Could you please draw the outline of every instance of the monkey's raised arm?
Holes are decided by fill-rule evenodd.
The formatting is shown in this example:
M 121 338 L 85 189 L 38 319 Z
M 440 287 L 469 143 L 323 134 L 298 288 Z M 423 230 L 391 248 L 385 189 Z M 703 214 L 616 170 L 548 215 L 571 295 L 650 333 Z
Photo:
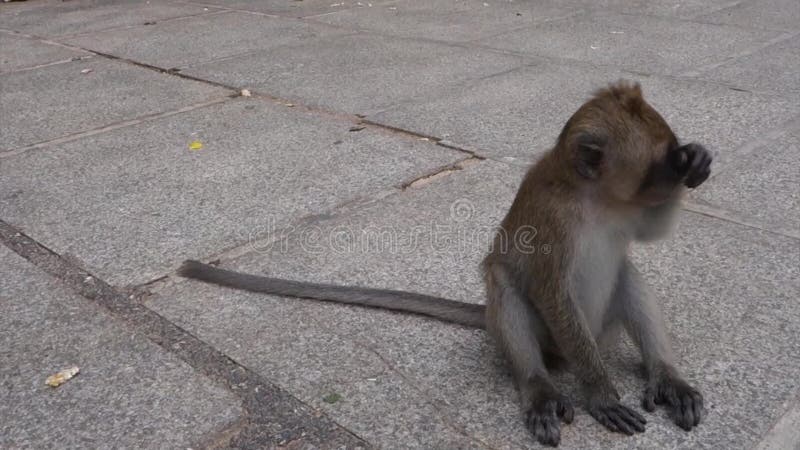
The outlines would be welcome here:
M 427 295 L 402 291 L 311 283 L 287 280 L 241 273 L 223 269 L 192 260 L 186 260 L 178 270 L 178 274 L 184 277 L 233 288 L 262 293 L 320 300 L 407 312 L 428 316 L 441 320 L 476 328 L 485 328 L 485 305 L 465 303 Z
M 681 206 L 682 200 L 686 190 L 684 187 L 679 187 L 670 199 L 661 204 L 647 208 L 642 211 L 642 216 L 636 224 L 635 235 L 636 240 L 645 242 L 660 239 L 669 234 L 675 226 L 679 215 L 677 213 Z
M 706 181 L 710 175 L 710 168 L 713 158 L 712 154 L 702 145 L 695 143 L 690 143 L 674 150 L 670 155 L 670 160 L 669 164 L 675 166 L 671 171 L 676 172 L 679 178 L 677 186 L 669 199 L 661 204 L 643 209 L 641 217 L 637 224 L 635 232 L 635 238 L 640 241 L 650 241 L 662 238 L 668 234 L 674 227 L 678 217 L 677 211 L 681 206 L 682 200 L 688 188 L 696 188 Z

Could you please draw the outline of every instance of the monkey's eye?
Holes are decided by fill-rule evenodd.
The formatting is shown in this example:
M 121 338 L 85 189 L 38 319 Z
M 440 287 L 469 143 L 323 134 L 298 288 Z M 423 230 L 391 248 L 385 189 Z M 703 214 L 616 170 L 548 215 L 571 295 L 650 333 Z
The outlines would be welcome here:
M 603 158 L 603 152 L 598 147 L 591 145 L 581 145 L 579 148 L 581 153 L 581 157 L 583 161 L 587 164 L 594 166 L 599 165 Z
M 588 179 L 597 179 L 600 175 L 601 163 L 604 156 L 601 147 L 596 143 L 578 143 L 577 154 L 577 160 L 576 169 L 581 176 Z

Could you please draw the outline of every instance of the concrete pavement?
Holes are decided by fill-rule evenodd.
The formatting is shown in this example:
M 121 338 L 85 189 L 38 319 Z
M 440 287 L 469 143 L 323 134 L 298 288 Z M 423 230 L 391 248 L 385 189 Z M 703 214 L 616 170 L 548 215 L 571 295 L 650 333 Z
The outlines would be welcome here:
M 413 316 L 226 290 L 177 278 L 173 272 L 186 257 L 219 262 L 222 266 L 287 278 L 411 290 L 476 303 L 485 301 L 477 265 L 527 166 L 553 142 L 565 120 L 594 89 L 622 77 L 642 82 L 645 95 L 682 137 L 704 143 L 717 154 L 711 179 L 688 198 L 676 235 L 665 242 L 634 247 L 634 257 L 661 300 L 682 368 L 705 395 L 710 414 L 691 434 L 678 429 L 661 411 L 648 415 L 647 431 L 632 438 L 606 432 L 580 408 L 573 424 L 562 428 L 562 448 L 800 448 L 800 198 L 800 4 L 795 0 L 632 1 L 416 0 L 381 1 L 319 0 L 33 0 L 0 4 L 0 243 L 0 448 L 442 448 L 539 448 L 525 429 L 508 367 L 484 333 Z M 637 405 L 643 388 L 635 349 L 626 340 L 604 357 L 626 403 Z M 47 376 L 75 364 L 82 372 L 57 389 L 44 385 Z M 556 378 L 567 393 L 579 400 L 571 375 Z

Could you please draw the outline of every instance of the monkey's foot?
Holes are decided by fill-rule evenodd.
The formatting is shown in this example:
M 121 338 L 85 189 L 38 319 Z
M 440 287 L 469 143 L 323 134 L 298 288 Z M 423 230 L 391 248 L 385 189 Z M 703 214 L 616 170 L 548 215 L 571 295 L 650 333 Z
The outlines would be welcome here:
M 664 374 L 649 384 L 645 391 L 642 404 L 644 409 L 651 412 L 655 410 L 656 405 L 664 405 L 667 409 L 670 416 L 677 425 L 687 431 L 698 425 L 705 414 L 702 395 L 681 378 L 672 375 Z
M 560 439 L 560 421 L 568 424 L 572 422 L 574 417 L 574 409 L 571 401 L 566 397 L 557 393 L 549 393 L 547 394 L 541 394 L 534 399 L 530 408 L 527 412 L 526 422 L 529 429 L 540 444 L 553 447 L 558 446 Z
M 612 431 L 632 435 L 636 432 L 641 432 L 645 431 L 646 420 L 636 411 L 625 406 L 618 402 L 613 402 L 606 404 L 590 405 L 588 409 L 590 415 L 607 428 Z

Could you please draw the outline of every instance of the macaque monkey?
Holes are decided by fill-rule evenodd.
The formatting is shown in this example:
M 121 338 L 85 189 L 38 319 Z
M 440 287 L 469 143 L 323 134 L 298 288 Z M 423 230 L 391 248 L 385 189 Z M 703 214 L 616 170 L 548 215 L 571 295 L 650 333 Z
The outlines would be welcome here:
M 588 413 L 609 430 L 630 435 L 645 430 L 645 418 L 623 403 L 601 360 L 599 345 L 613 340 L 619 328 L 624 328 L 641 351 L 648 381 L 641 405 L 649 412 L 663 404 L 677 425 L 688 431 L 698 425 L 705 413 L 702 395 L 685 380 L 677 368 L 662 315 L 654 297 L 627 254 L 630 242 L 656 240 L 669 232 L 679 212 L 680 202 L 687 188 L 699 187 L 710 175 L 711 154 L 699 144 L 680 144 L 665 120 L 643 99 L 640 85 L 619 82 L 597 92 L 568 119 L 553 148 L 529 169 L 482 265 L 488 298 L 486 305 L 469 304 L 410 292 L 298 282 L 239 273 L 187 260 L 178 272 L 185 277 L 250 291 L 360 305 L 416 313 L 467 326 L 485 328 L 510 361 L 521 398 L 527 427 L 541 444 L 556 446 L 560 441 L 560 422 L 571 422 L 575 414 L 571 400 L 558 391 L 547 370 L 561 361 L 567 364 L 581 385 Z M 536 230 L 532 241 L 520 246 L 515 240 L 522 230 Z

